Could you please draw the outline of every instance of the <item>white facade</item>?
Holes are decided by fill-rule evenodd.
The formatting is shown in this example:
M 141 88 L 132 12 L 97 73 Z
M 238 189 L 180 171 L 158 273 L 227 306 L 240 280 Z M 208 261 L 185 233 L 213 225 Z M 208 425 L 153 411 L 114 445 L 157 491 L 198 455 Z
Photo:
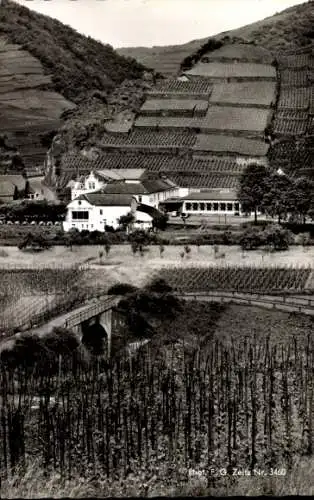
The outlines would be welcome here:
M 206 197 L 203 199 L 193 200 L 193 196 L 191 196 L 191 200 L 184 200 L 182 207 L 182 212 L 187 214 L 202 215 L 239 215 L 243 214 L 243 211 L 241 205 L 238 201 L 234 200 L 224 200 L 222 196 L 222 200 L 212 199 L 206 199 Z
M 79 231 L 83 230 L 96 231 L 104 231 L 106 225 L 111 226 L 115 229 L 117 229 L 119 225 L 119 219 L 120 217 L 129 213 L 131 209 L 130 205 L 120 206 L 99 206 L 93 205 L 86 200 L 79 200 L 75 199 L 68 204 L 67 209 L 67 213 L 65 221 L 63 224 L 64 231 L 68 231 L 74 228 L 78 229 Z
M 63 226 L 64 231 L 69 231 L 74 228 L 80 231 L 84 230 L 93 231 L 97 230 L 98 231 L 105 232 L 105 226 L 111 226 L 116 230 L 119 226 L 119 218 L 132 212 L 135 217 L 134 227 L 140 229 L 148 229 L 152 227 L 152 217 L 147 213 L 136 210 L 136 202 L 127 205 L 119 206 L 106 206 L 94 205 L 88 201 L 83 199 L 75 199 L 70 202 L 67 207 L 67 214 Z
M 71 200 L 77 199 L 80 195 L 98 191 L 107 184 L 98 178 L 92 171 L 90 174 L 81 181 L 76 181 L 72 184 L 71 189 Z
M 134 192 L 129 191 L 130 194 L 135 197 L 138 202 L 158 209 L 160 203 L 171 197 L 183 197 L 189 193 L 189 188 L 182 188 L 175 186 L 171 186 L 163 191 L 142 194 L 138 194 L 139 190 L 139 185 L 141 185 L 141 180 L 126 179 L 122 181 L 126 184 L 134 186 Z M 71 199 L 72 201 L 82 195 L 95 192 L 105 188 L 108 183 L 106 180 L 99 179 L 99 177 L 92 172 L 87 177 L 80 181 L 71 182 Z
M 169 198 L 176 197 L 181 197 L 186 195 L 184 194 L 188 194 L 188 190 L 184 189 L 183 194 L 180 194 L 182 188 L 174 187 L 167 190 L 161 192 L 146 194 L 138 195 L 134 195 L 134 196 L 138 202 L 159 209 L 159 204 Z

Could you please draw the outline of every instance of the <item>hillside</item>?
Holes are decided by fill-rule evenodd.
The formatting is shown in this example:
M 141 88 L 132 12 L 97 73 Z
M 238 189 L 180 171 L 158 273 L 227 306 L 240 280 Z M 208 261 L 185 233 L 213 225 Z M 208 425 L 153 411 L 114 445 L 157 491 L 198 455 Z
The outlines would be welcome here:
M 252 41 L 273 51 L 281 51 L 287 49 L 306 46 L 314 37 L 313 27 L 314 23 L 314 5 L 313 0 L 305 3 L 285 10 L 273 16 L 249 25 L 230 31 L 215 35 L 216 40 L 227 36 L 238 37 L 247 41 Z M 158 71 L 166 76 L 173 76 L 177 74 L 180 69 L 181 62 L 200 48 L 208 39 L 204 39 L 194 40 L 182 45 L 166 46 L 156 46 L 151 48 L 143 47 L 130 47 L 117 49 L 118 53 L 124 56 L 133 57 L 139 62 Z
M 112 110 L 107 108 L 107 103 L 113 91 L 126 80 L 141 80 L 145 68 L 135 61 L 118 55 L 111 46 L 103 44 L 80 34 L 68 26 L 12 2 L 6 2 L 0 6 L 0 110 L 1 116 L 0 137 L 5 144 L 5 158 L 0 154 L 2 171 L 12 167 L 8 161 L 10 149 L 13 157 L 19 156 L 26 167 L 31 168 L 38 165 L 42 165 L 52 137 L 66 121 L 64 113 L 78 108 L 78 116 L 84 116 L 86 107 L 89 114 L 91 99 L 98 110 L 97 118 L 108 118 Z
M 78 173 L 87 173 L 93 169 L 137 167 L 164 174 L 179 186 L 196 190 L 209 188 L 236 189 L 241 175 L 249 161 L 269 164 L 275 169 L 281 168 L 292 176 L 314 176 L 314 157 L 313 128 L 314 100 L 313 87 L 314 63 L 313 44 L 308 44 L 303 48 L 282 52 L 270 51 L 259 45 L 230 37 L 222 37 L 221 43 L 211 42 L 206 44 L 192 57 L 186 58 L 180 79 L 163 80 L 147 89 L 145 101 L 137 112 L 125 116 L 127 123 L 113 129 L 107 129 L 91 148 L 85 148 L 84 154 L 62 154 L 59 177 L 50 167 L 51 178 L 62 188 Z

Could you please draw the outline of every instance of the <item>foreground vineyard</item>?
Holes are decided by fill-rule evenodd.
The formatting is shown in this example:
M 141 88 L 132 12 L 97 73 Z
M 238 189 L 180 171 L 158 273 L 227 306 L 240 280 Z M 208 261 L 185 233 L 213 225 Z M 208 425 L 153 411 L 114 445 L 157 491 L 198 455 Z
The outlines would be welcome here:
M 314 352 L 310 335 L 305 342 L 296 339 L 279 347 L 267 340 L 234 342 L 229 348 L 218 341 L 207 343 L 207 348 L 188 353 L 178 342 L 163 355 L 156 345 L 151 349 L 146 347 L 132 362 L 121 359 L 106 367 L 97 366 L 84 370 L 74 363 L 69 372 L 61 363 L 58 378 L 48 374 L 46 365 L 44 374 L 34 371 L 32 376 L 22 369 L 11 373 L 2 366 L 0 373 L 2 390 L 0 408 L 3 416 L 0 426 L 0 468 L 4 476 L 11 466 L 40 458 L 45 469 L 58 469 L 65 478 L 77 474 L 90 477 L 133 477 L 140 473 L 143 483 L 154 477 L 167 482 L 176 477 L 180 483 L 189 481 L 189 469 L 197 469 L 211 482 L 210 471 L 222 468 L 231 474 L 234 467 L 248 470 L 258 476 L 261 470 L 284 477 L 296 456 L 312 455 L 313 380 Z
M 30 327 L 40 321 L 48 319 L 51 315 L 60 313 L 72 306 L 76 305 L 77 300 L 84 298 L 85 290 L 80 287 L 80 281 L 82 274 L 77 267 L 65 268 L 44 267 L 39 269 L 20 269 L 16 268 L 8 269 L 0 269 L 0 276 L 1 283 L 0 292 L 0 333 L 9 335 L 14 328 L 25 327 Z
M 161 269 L 158 273 L 158 277 L 163 279 L 177 291 L 182 292 L 200 291 L 204 292 L 208 290 L 252 290 L 266 291 L 279 290 L 303 290 L 311 273 L 311 268 L 300 268 L 296 269 L 285 267 L 260 268 L 256 267 L 192 267 L 188 268 L 172 267 Z

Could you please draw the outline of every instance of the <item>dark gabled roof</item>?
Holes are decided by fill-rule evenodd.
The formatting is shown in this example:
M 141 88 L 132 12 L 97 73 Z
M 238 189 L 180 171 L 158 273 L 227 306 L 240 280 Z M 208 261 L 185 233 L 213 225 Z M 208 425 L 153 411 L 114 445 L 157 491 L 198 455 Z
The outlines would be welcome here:
M 128 194 L 108 194 L 100 192 L 94 193 L 89 193 L 78 197 L 77 200 L 85 200 L 92 205 L 97 206 L 128 206 L 132 203 L 133 196 Z
M 103 193 L 118 194 L 130 194 L 135 195 L 148 194 L 165 191 L 174 188 L 174 183 L 170 182 L 165 179 L 155 179 L 147 178 L 138 183 L 136 182 L 131 183 L 123 182 L 112 182 L 108 184 L 101 190 Z
M 162 215 L 162 212 L 161 212 L 157 209 L 154 207 L 144 204 L 140 203 L 137 207 L 137 211 L 141 212 L 146 213 L 152 217 L 159 216 L 157 215 Z
M 170 181 L 167 179 L 157 179 L 159 178 L 153 179 L 148 178 L 143 180 L 142 184 L 143 184 L 145 188 L 147 193 L 151 193 L 160 192 L 171 189 L 174 187 L 174 183 Z
M 142 183 L 135 183 L 117 182 L 113 182 L 108 184 L 100 191 L 103 193 L 109 194 L 134 195 L 139 195 L 147 193 Z

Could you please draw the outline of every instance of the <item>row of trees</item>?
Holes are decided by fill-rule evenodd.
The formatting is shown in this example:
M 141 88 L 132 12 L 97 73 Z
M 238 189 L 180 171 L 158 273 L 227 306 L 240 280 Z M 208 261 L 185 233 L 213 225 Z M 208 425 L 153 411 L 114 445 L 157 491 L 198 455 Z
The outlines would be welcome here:
M 13 204 L 8 204 L 0 205 L 0 215 L 8 219 L 23 221 L 27 220 L 42 221 L 50 221 L 54 222 L 63 220 L 66 214 L 66 203 L 59 203 L 49 202 L 45 200 L 39 201 L 32 201 L 24 200 L 19 203 Z
M 190 69 L 200 60 L 202 56 L 209 52 L 219 49 L 223 44 L 220 40 L 217 40 L 213 38 L 210 38 L 210 39 L 191 55 L 187 56 L 182 62 L 180 66 L 181 70 L 182 71 L 186 71 Z
M 274 172 L 264 165 L 254 164 L 250 164 L 245 170 L 240 180 L 240 187 L 238 193 L 238 197 L 245 211 L 254 212 L 255 216 L 255 222 L 257 222 L 257 214 L 260 211 L 272 217 L 278 217 L 278 223 L 290 216 L 296 222 L 306 222 L 306 218 L 314 218 L 314 182 L 309 179 L 304 177 L 294 178 L 290 177 L 280 170 Z

